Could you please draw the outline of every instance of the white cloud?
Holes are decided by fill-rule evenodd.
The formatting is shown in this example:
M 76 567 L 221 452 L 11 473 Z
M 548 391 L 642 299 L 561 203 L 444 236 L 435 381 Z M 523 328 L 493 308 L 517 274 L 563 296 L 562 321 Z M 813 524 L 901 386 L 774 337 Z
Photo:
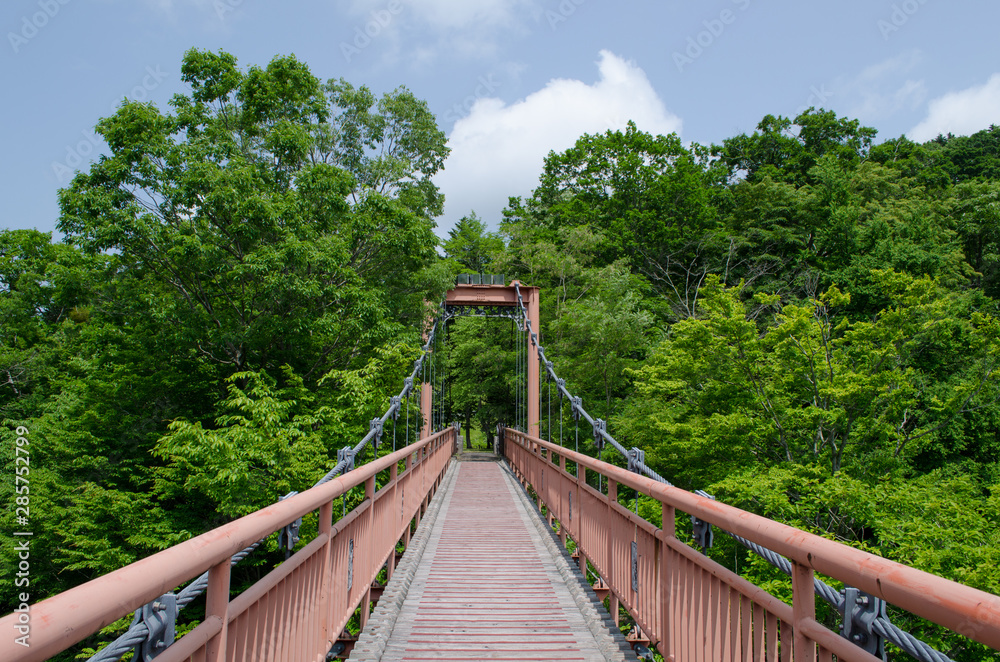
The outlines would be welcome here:
M 442 53 L 465 57 L 489 57 L 495 55 L 497 48 L 497 38 L 502 31 L 527 31 L 521 17 L 534 13 L 538 0 L 349 0 L 348 11 L 363 22 L 391 16 L 392 20 L 383 25 L 383 35 L 394 42 L 382 58 L 387 65 L 405 61 L 415 66 L 428 65 Z M 427 42 L 410 53 L 401 52 L 400 23 L 409 24 L 421 29 Z
M 456 122 L 449 138 L 451 153 L 436 181 L 446 197 L 446 209 L 438 231 L 443 235 L 460 218 L 474 210 L 492 226 L 496 225 L 509 196 L 528 196 L 537 184 L 545 156 L 551 151 L 563 151 L 572 146 L 581 135 L 623 129 L 631 119 L 640 130 L 655 134 L 679 133 L 682 125 L 680 118 L 668 112 L 644 73 L 636 64 L 607 51 L 601 51 L 598 63 L 599 79 L 592 86 L 577 80 L 553 79 L 542 89 L 510 105 L 497 98 L 480 98 L 472 108 L 470 114 Z
M 917 67 L 922 58 L 920 51 L 914 50 L 867 67 L 856 76 L 839 78 L 833 85 L 833 99 L 843 99 L 848 106 L 848 115 L 869 123 L 885 119 L 900 111 L 917 109 L 927 96 L 926 86 L 923 80 L 916 80 L 907 76 Z
M 970 135 L 995 124 L 1000 124 L 1000 73 L 994 73 L 985 84 L 971 87 L 964 90 L 949 93 L 930 101 L 927 117 L 907 133 L 910 139 L 920 142 L 930 140 L 941 134 Z

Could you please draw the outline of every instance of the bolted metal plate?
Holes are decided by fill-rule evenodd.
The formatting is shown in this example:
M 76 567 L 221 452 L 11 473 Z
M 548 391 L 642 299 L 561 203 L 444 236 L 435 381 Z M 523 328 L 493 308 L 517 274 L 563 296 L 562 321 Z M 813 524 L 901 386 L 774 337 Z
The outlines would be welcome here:
M 639 589 L 638 576 L 638 547 L 636 541 L 631 541 L 631 573 L 632 591 L 638 593 Z
M 352 588 L 353 584 L 353 568 L 354 546 L 354 540 L 350 538 L 348 548 L 348 563 L 347 586 L 349 592 Z

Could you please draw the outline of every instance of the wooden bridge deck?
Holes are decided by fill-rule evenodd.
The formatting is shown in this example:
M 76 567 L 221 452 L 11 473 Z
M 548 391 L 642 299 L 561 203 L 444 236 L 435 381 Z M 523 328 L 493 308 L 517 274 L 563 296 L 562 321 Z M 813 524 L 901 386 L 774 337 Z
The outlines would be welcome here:
M 637 659 L 576 567 L 508 471 L 496 462 L 454 462 L 442 487 L 350 658 L 358 660 L 563 660 L 593 661 Z

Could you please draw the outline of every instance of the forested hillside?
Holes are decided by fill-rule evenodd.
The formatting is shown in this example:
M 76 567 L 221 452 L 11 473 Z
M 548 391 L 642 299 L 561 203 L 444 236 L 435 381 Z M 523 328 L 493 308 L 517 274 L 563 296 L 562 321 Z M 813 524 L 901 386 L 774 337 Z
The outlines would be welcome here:
M 542 340 L 560 375 L 623 444 L 643 448 L 650 465 L 680 487 L 704 489 L 729 503 L 994 593 L 1000 586 L 1000 128 L 918 144 L 903 137 L 879 142 L 874 128 L 813 108 L 794 119 L 766 116 L 755 132 L 706 146 L 629 129 L 581 137 L 572 149 L 548 156 L 538 186 L 528 199 L 512 198 L 496 233 L 473 213 L 439 241 L 433 231 L 444 200 L 430 178 L 442 168 L 449 148 L 427 105 L 404 88 L 382 96 L 342 80 L 321 81 L 293 56 L 243 71 L 231 55 L 191 50 L 181 66 L 189 93 L 175 97 L 169 110 L 130 101 L 97 126 L 111 150 L 59 193 L 61 240 L 36 231 L 0 231 L 0 409 L 3 462 L 13 476 L 15 427 L 27 428 L 32 445 L 33 595 L 40 600 L 308 487 L 335 463 L 337 449 L 356 442 L 402 384 L 420 350 L 422 324 L 459 272 L 499 273 L 542 288 Z M 484 430 L 512 417 L 514 337 L 509 320 L 459 320 L 449 328 L 447 417 Z M 720 539 L 715 558 L 779 592 L 786 590 L 778 573 Z M 983 652 L 950 640 L 933 641 L 960 659 L 982 659 Z M 12 611 L 13 576 L 3 575 L 2 612 Z M 4 537 L 0 551 L 5 567 L 15 567 L 13 541 Z M 237 584 L 256 575 L 264 557 L 233 574 Z M 13 481 L 3 482 L 0 493 L 13 504 Z M 13 509 L 4 510 L 4 526 L 13 531 Z

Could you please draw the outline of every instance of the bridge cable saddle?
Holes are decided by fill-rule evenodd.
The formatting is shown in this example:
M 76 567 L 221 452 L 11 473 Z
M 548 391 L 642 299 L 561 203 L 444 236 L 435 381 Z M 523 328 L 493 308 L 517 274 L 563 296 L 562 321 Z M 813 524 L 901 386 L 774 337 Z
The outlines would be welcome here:
M 634 447 L 628 451 L 627 458 L 628 463 L 627 470 L 633 473 L 641 474 L 642 468 L 645 464 L 645 452 L 638 448 Z
M 148 632 L 146 640 L 135 647 L 133 659 L 143 662 L 150 662 L 174 642 L 176 634 L 176 620 L 178 612 L 177 597 L 174 593 L 167 593 L 136 610 L 132 624 L 132 628 L 142 622 L 146 625 Z
M 876 633 L 873 626 L 876 620 L 880 618 L 887 619 L 885 601 L 852 587 L 845 587 L 842 592 L 845 598 L 841 609 L 842 623 L 841 635 L 869 653 L 885 660 L 884 639 Z
M 570 401 L 572 410 L 572 414 L 575 421 L 579 421 L 581 417 L 582 407 L 582 397 L 578 396 L 571 396 Z
M 598 450 L 603 450 L 605 443 L 604 434 L 606 434 L 607 426 L 605 421 L 601 419 L 595 419 L 593 426 L 593 429 L 595 444 Z
M 355 452 L 353 447 L 348 446 L 338 450 L 338 464 L 342 463 L 346 463 L 346 465 L 341 471 L 341 475 L 355 469 Z
M 380 445 L 383 434 L 383 423 L 380 418 L 373 418 L 370 423 L 370 431 L 374 432 L 372 439 L 372 444 L 377 457 L 377 452 Z
M 400 414 L 401 410 L 401 396 L 392 396 L 390 401 L 390 405 L 391 417 L 394 421 L 399 419 Z
M 565 383 L 566 385 L 565 379 L 557 378 L 556 382 L 557 386 L 558 395 L 560 403 L 561 403 L 564 396 L 563 391 L 565 388 Z

